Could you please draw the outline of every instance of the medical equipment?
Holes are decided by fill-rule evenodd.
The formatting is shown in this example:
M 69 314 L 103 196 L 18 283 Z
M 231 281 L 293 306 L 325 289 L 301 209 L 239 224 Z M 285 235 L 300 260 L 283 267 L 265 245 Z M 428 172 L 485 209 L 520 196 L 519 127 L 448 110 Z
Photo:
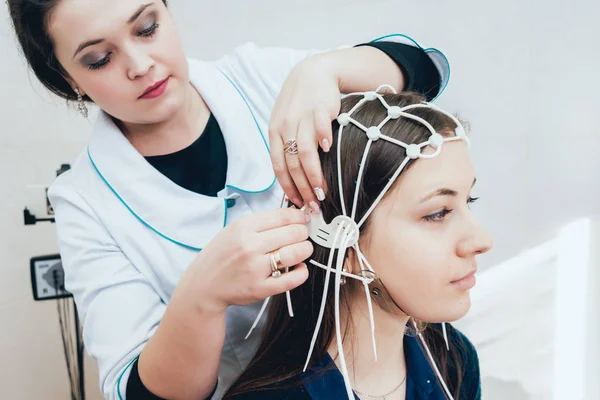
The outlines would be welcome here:
M 362 95 L 363 97 L 349 112 L 340 114 L 337 118 L 339 125 L 337 151 L 337 171 L 342 215 L 337 216 L 327 225 L 321 213 L 313 215 L 309 224 L 309 236 L 318 245 L 331 249 L 326 266 L 311 259 L 310 264 L 326 271 L 321 307 L 304 368 L 306 372 L 318 336 L 324 312 L 331 273 L 335 273 L 335 318 L 337 347 L 348 398 L 352 400 L 354 396 L 347 369 L 342 343 L 342 331 L 340 325 L 340 286 L 344 278 L 352 278 L 361 282 L 364 287 L 369 313 L 374 355 L 377 361 L 377 349 L 375 339 L 375 325 L 371 300 L 371 296 L 385 300 L 388 305 L 391 303 L 400 309 L 390 296 L 382 282 L 360 249 L 358 242 L 361 227 L 394 183 L 409 161 L 419 159 L 430 159 L 440 154 L 444 143 L 461 140 L 471 144 L 460 121 L 451 114 L 430 103 L 424 102 L 403 107 L 390 106 L 379 92 L 384 87 L 396 92 L 389 85 L 383 85 L 374 91 L 362 93 L 353 93 L 349 95 Z M 381 140 L 403 147 L 406 152 L 406 157 L 361 220 L 356 221 L 356 207 L 366 159 L 372 143 Z M 351 210 L 346 210 L 343 187 L 341 160 L 341 141 L 344 134 L 344 128 L 350 124 L 356 126 L 366 134 L 369 139 L 365 148 L 360 166 L 358 177 L 352 177 L 357 181 Z M 382 134 L 381 129 L 388 121 L 399 118 L 407 118 L 424 125 L 431 133 L 427 141 L 417 144 L 408 144 Z M 449 117 L 456 125 L 455 136 L 445 137 L 438 133 L 429 122 L 407 111 L 419 108 L 426 108 L 435 110 Z M 387 117 L 376 126 L 367 127 L 351 117 L 354 113 L 369 101 L 380 101 L 387 111 Z M 415 331 L 420 340 L 443 389 L 449 399 L 453 398 L 440 372 L 421 332 L 417 328 L 416 322 L 413 321 Z M 360 268 L 360 274 L 347 273 L 343 268 L 346 250 L 352 248 L 357 255 Z M 248 335 L 251 333 L 266 308 L 267 298 Z M 446 325 L 442 324 L 446 346 L 449 351 Z M 427 155 L 422 151 L 426 146 L 435 150 Z M 332 264 L 336 250 L 340 252 L 337 258 L 335 268 Z M 288 291 L 288 304 L 291 309 Z
M 84 349 L 81 329 L 76 307 L 72 294 L 64 288 L 64 272 L 61 258 L 59 254 L 50 255 L 33 257 L 30 261 L 30 275 L 34 300 L 39 301 L 55 300 L 56 303 L 64 355 L 66 363 L 70 386 L 71 400 L 85 400 L 84 371 Z M 44 204 L 37 202 L 36 212 L 44 214 L 44 218 L 38 218 L 26 206 L 24 210 L 24 225 L 34 225 L 38 222 L 54 222 L 54 212 L 47 197 L 47 187 L 43 185 L 31 185 L 30 187 L 44 189 Z M 56 172 L 57 176 L 70 169 L 69 164 L 63 164 Z
M 55 223 L 54 214 L 54 210 L 53 210 L 47 195 L 48 188 L 46 186 L 36 185 L 30 185 L 30 188 L 35 187 L 42 187 L 45 192 L 45 209 L 43 213 L 47 216 L 46 217 L 38 218 L 35 214 L 31 212 L 27 206 L 25 207 L 23 212 L 25 225 L 34 225 L 38 222 L 48 222 Z M 70 169 L 70 164 L 62 164 L 56 172 L 56 177 Z
M 64 273 L 60 254 L 34 257 L 30 260 L 30 273 L 34 300 L 39 301 L 56 300 L 63 348 L 71 390 L 71 400 L 85 400 L 84 377 L 83 342 L 77 310 L 72 294 L 64 288 Z

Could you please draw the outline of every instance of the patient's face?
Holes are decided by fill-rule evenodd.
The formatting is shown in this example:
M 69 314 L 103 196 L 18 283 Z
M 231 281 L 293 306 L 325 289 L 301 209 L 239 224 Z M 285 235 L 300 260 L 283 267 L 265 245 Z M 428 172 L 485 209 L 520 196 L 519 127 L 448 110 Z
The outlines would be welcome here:
M 474 276 L 460 279 L 473 273 L 477 269 L 476 255 L 489 251 L 493 243 L 487 232 L 483 230 L 470 210 L 471 192 L 475 177 L 465 141 L 446 142 L 439 155 L 431 159 L 419 159 L 403 173 L 386 198 L 380 203 L 371 216 L 366 242 L 363 251 L 377 275 L 384 283 L 395 302 L 409 315 L 426 322 L 449 322 L 460 318 L 466 314 L 470 307 L 469 289 L 474 285 Z

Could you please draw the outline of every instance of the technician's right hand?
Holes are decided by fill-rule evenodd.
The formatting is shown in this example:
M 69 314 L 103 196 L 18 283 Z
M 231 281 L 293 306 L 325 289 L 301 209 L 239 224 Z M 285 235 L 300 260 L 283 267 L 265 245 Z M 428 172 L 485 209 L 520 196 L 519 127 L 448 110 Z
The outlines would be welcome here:
M 229 305 L 246 305 L 295 288 L 303 283 L 308 277 L 308 270 L 303 261 L 310 257 L 313 251 L 312 243 L 308 240 L 308 223 L 310 216 L 303 211 L 287 208 L 253 214 L 241 218 L 225 228 L 203 249 L 182 277 L 182 282 L 186 279 L 188 285 L 192 283 L 201 308 L 223 313 Z M 269 253 L 279 251 L 281 262 L 286 268 L 296 266 L 293 270 L 278 277 L 273 277 Z

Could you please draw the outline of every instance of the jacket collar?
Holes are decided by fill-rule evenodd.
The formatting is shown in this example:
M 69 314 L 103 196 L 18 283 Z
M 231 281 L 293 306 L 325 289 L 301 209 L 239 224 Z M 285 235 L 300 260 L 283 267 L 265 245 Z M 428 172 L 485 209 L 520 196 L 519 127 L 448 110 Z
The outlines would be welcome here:
M 201 250 L 226 223 L 227 206 L 223 198 L 208 197 L 192 192 L 177 185 L 151 166 L 124 136 L 108 115 L 102 112 L 95 123 L 87 153 L 94 169 L 102 180 L 135 217 L 160 236 L 176 244 L 195 250 Z M 219 194 L 237 191 L 252 193 L 267 191 L 274 184 L 275 178 L 271 165 L 266 138 L 263 133 L 267 126 L 254 114 L 252 106 L 234 80 L 218 69 L 216 65 L 195 61 L 189 61 L 191 83 L 202 96 L 222 129 L 228 155 L 227 190 Z
M 434 372 L 417 338 L 409 336 L 404 336 L 404 350 L 407 370 L 406 400 L 447 400 L 438 383 Z M 338 399 L 347 399 L 343 376 L 327 352 L 320 363 L 302 375 L 302 382 L 313 400 Z

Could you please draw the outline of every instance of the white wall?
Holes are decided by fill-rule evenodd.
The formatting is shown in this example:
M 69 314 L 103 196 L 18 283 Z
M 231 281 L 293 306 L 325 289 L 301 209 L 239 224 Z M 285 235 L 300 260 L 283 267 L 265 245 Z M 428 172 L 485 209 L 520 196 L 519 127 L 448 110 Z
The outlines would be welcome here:
M 480 273 L 477 286 L 471 292 L 473 304 L 471 312 L 457 324 L 477 346 L 481 360 L 482 384 L 487 400 L 576 399 L 597 399 L 596 382 L 600 367 L 598 359 L 597 331 L 599 327 L 598 294 L 599 289 L 597 247 L 598 239 L 598 216 L 578 218 L 558 231 L 553 238 Z
M 600 5 L 596 1 L 517 0 L 498 2 L 467 0 L 463 1 L 339 0 L 318 1 L 234 0 L 171 0 L 171 6 L 190 57 L 214 59 L 247 40 L 263 45 L 321 48 L 361 42 L 396 31 L 410 34 L 421 42 L 445 50 L 452 64 L 452 83 L 438 103 L 472 122 L 473 152 L 478 170 L 478 193 L 482 198 L 475 208 L 496 239 L 495 250 L 481 259 L 482 268 L 490 269 L 556 237 L 561 227 L 577 219 L 600 214 L 600 129 L 597 125 L 600 59 L 598 52 Z M 15 46 L 5 4 L 0 7 L 0 115 L 2 126 L 0 133 L 0 254 L 4 257 L 0 269 L 0 399 L 68 399 L 68 384 L 62 353 L 55 304 L 32 301 L 28 267 L 29 257 L 57 252 L 54 228 L 50 224 L 25 227 L 22 223 L 22 207 L 35 199 L 27 185 L 50 183 L 59 164 L 71 161 L 89 138 L 89 124 L 61 101 L 53 98 L 28 74 Z M 590 275 L 589 315 L 600 314 L 598 264 L 596 256 Z M 520 335 L 533 329 L 546 332 L 555 326 L 533 325 L 526 320 L 532 293 L 522 293 L 523 328 L 509 335 Z M 600 324 L 597 319 L 589 325 L 586 351 L 600 359 L 600 348 L 591 335 L 600 333 Z M 87 360 L 88 399 L 99 399 L 94 366 Z M 507 398 L 509 388 L 497 383 L 485 388 L 490 399 Z M 588 376 L 600 372 L 598 365 L 591 356 L 587 363 Z M 496 361 L 482 352 L 482 365 L 494 367 Z M 540 384 L 552 387 L 555 377 L 550 373 Z M 585 399 L 595 399 L 589 378 Z M 527 396 L 522 400 L 551 399 L 547 393 L 541 397 Z M 535 353 L 535 344 L 519 351 Z M 593 229 L 600 230 L 595 218 Z

